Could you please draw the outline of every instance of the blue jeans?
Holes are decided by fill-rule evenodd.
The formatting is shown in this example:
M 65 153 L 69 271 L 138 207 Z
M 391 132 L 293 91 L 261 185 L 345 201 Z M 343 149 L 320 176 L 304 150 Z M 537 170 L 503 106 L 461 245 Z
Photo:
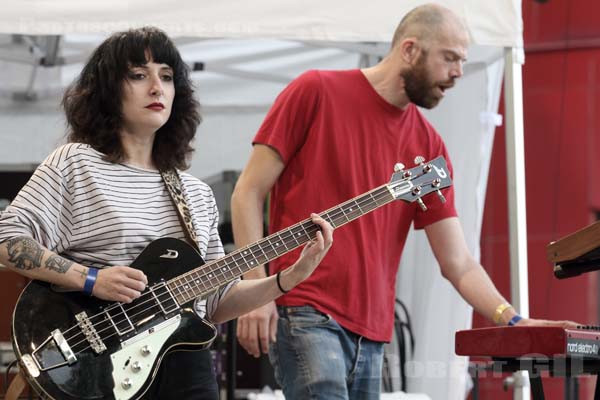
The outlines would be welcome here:
M 362 400 L 379 399 L 383 353 L 383 343 L 371 341 L 349 331 L 342 327 L 328 315 L 322 313 L 309 306 L 298 307 L 278 307 L 279 316 L 277 342 L 270 346 L 269 358 L 274 369 L 276 378 L 283 390 L 286 400 L 329 399 L 358 399 Z

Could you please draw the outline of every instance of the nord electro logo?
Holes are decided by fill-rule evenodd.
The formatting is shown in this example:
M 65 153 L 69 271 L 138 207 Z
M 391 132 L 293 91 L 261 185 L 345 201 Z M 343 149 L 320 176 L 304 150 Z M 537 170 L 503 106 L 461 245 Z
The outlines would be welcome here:
M 586 356 L 595 355 L 595 356 L 599 355 L 600 346 L 596 342 L 592 340 L 576 339 L 569 339 L 567 342 L 567 353 L 574 355 L 588 355 Z

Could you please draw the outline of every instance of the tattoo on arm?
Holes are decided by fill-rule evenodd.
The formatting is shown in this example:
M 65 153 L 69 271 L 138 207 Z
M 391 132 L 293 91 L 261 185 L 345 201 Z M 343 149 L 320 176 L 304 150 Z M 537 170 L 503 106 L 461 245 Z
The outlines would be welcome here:
M 87 271 L 83 269 L 84 270 L 80 269 L 75 269 L 74 268 L 75 272 L 79 273 L 82 277 L 86 278 L 87 276 Z
M 25 270 L 35 269 L 40 267 L 43 253 L 43 250 L 39 244 L 31 238 L 25 237 L 18 237 L 7 241 L 7 250 L 9 258 L 9 261 L 13 263 L 15 268 Z
M 58 273 L 62 273 L 62 274 L 66 273 L 73 264 L 73 262 L 63 258 L 57 255 L 52 255 L 45 261 L 45 267 L 49 269 Z

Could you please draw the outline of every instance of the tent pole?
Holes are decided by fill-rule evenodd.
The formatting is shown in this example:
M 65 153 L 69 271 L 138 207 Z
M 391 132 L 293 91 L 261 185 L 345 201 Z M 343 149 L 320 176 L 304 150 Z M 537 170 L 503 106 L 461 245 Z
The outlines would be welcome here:
M 504 90 L 506 126 L 507 190 L 509 213 L 510 272 L 511 280 L 511 301 L 517 311 L 524 317 L 529 317 L 527 241 L 525 179 L 524 144 L 523 102 L 522 81 L 522 67 L 525 57 L 523 47 L 507 47 L 505 51 L 505 69 Z M 530 400 L 529 384 L 526 371 L 521 371 L 514 374 L 515 384 L 513 398 L 517 400 Z

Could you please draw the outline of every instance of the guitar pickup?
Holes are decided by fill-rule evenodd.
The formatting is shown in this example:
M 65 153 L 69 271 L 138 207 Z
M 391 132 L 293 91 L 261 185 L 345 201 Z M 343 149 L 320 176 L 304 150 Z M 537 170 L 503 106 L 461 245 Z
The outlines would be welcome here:
M 179 310 L 179 306 L 175 298 L 165 283 L 161 282 L 149 288 L 149 290 L 154 300 L 165 317 L 174 312 Z

